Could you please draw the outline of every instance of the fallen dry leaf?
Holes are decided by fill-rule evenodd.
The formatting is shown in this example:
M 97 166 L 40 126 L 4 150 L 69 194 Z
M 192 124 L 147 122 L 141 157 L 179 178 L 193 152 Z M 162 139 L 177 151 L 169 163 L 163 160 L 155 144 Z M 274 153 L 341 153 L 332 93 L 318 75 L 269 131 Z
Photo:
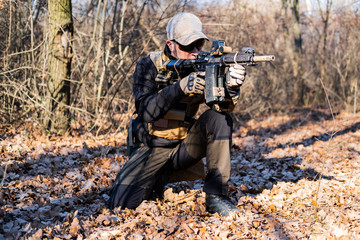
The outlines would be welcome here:
M 359 203 L 360 199 L 360 115 L 338 114 L 335 123 L 322 112 L 316 120 L 306 117 L 317 115 L 312 112 L 308 114 L 295 113 L 287 116 L 270 116 L 262 120 L 250 120 L 241 129 L 236 129 L 233 136 L 232 169 L 229 192 L 231 198 L 238 206 L 240 212 L 230 217 L 222 217 L 217 214 L 209 214 L 206 210 L 202 181 L 183 182 L 166 185 L 164 200 L 145 201 L 135 210 L 117 208 L 113 212 L 107 209 L 106 203 L 111 185 L 116 175 L 128 158 L 125 154 L 125 134 L 120 132 L 98 138 L 88 133 L 65 137 L 34 135 L 21 129 L 13 130 L 12 134 L 4 136 L 0 142 L 0 179 L 4 179 L 0 192 L 0 239 L 218 239 L 359 239 L 360 231 Z

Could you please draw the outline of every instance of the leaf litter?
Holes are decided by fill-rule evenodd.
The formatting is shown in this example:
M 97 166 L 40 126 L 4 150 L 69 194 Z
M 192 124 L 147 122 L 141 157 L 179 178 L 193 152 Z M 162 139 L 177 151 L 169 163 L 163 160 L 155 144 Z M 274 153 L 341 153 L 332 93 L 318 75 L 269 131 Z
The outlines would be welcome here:
M 0 239 L 268 239 L 360 239 L 360 191 L 360 114 L 339 113 L 334 122 L 328 113 L 318 111 L 303 111 L 285 116 L 270 116 L 264 119 L 240 120 L 240 126 L 236 128 L 233 135 L 232 172 L 229 189 L 231 198 L 239 209 L 239 213 L 226 217 L 207 213 L 205 203 L 205 194 L 202 190 L 202 180 L 169 184 L 164 194 L 164 199 L 153 201 L 145 201 L 135 210 L 117 208 L 111 212 L 106 206 L 111 185 L 117 173 L 128 158 L 125 154 L 125 133 L 115 133 L 100 137 L 95 137 L 89 133 L 66 137 L 46 136 L 26 129 L 11 129 L 8 125 L 0 126 L 0 152 L 2 161 L 0 167 L 1 190 L 0 195 Z

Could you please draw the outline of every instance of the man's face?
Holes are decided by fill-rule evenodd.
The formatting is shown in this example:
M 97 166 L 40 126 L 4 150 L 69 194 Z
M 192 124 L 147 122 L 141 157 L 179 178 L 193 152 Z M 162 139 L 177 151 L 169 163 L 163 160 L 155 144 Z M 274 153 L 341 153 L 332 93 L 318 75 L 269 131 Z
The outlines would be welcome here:
M 171 55 L 176 58 L 178 59 L 195 60 L 198 55 L 199 51 L 201 51 L 205 41 L 205 39 L 198 39 L 189 45 L 185 46 L 182 45 L 174 41 L 167 40 L 166 43 L 171 51 Z

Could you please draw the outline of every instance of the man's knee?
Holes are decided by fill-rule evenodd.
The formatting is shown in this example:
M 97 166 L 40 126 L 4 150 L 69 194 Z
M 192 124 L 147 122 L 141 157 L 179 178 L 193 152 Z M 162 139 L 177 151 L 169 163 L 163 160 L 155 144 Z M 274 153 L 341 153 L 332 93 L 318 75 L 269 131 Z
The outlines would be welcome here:
M 207 135 L 208 134 L 212 135 L 212 139 L 215 140 L 220 140 L 231 139 L 232 129 L 233 122 L 229 114 L 225 113 L 221 113 L 214 110 L 208 110 L 201 115 L 198 121 L 199 125 L 200 123 L 200 128 L 203 133 Z

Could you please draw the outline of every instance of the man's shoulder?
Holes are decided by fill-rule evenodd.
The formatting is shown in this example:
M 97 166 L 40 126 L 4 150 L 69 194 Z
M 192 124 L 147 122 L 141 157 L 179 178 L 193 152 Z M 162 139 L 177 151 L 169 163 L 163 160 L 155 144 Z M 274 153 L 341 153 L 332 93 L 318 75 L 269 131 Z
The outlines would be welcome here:
M 163 52 L 161 51 L 153 51 L 151 52 L 150 52 L 149 56 L 151 60 L 157 68 L 159 71 L 159 67 L 163 66 L 162 65 L 163 60 L 162 58 Z
M 151 63 L 152 62 L 150 58 L 150 55 L 143 57 L 139 60 L 138 64 L 145 65 L 147 65 Z
M 141 82 L 145 80 L 148 80 L 155 79 L 157 73 L 157 69 L 150 57 L 150 55 L 147 56 L 142 58 L 141 58 L 136 65 L 136 68 L 133 75 L 134 79 L 134 82 Z
M 138 67 L 142 68 L 143 69 L 156 69 L 156 65 L 154 63 L 151 59 L 150 55 L 146 55 L 148 56 L 143 57 L 138 61 L 137 66 Z

